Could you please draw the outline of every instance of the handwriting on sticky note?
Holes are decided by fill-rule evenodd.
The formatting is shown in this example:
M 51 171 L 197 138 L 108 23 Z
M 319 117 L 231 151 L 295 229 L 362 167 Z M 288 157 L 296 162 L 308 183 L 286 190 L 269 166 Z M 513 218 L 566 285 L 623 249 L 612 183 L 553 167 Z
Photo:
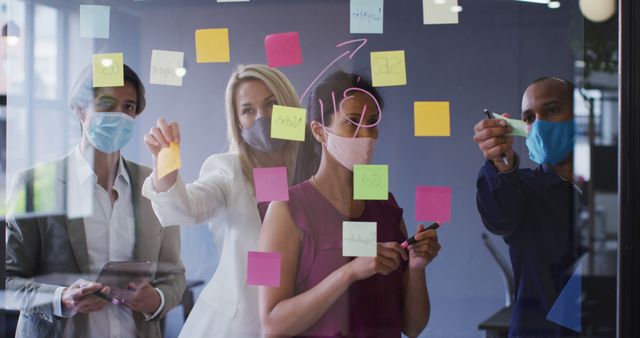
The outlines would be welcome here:
M 392 51 L 372 52 L 370 57 L 371 61 L 372 78 L 373 86 L 377 87 L 386 86 L 393 86 L 406 85 L 407 82 L 406 77 L 405 54 L 404 50 L 400 50 L 398 51 Z
M 80 5 L 80 36 L 83 38 L 109 38 L 110 32 L 110 6 L 94 5 Z
M 158 154 L 158 178 L 160 179 L 181 167 L 180 148 L 178 144 L 171 142 L 169 147 L 162 148 Z
M 177 86 L 182 86 L 182 78 L 181 74 L 178 70 L 183 69 L 184 52 L 158 50 L 152 50 L 150 73 L 150 83 L 155 84 Z
M 451 187 L 445 186 L 416 186 L 416 202 L 415 215 L 416 221 L 430 221 L 442 223 L 450 221 L 451 215 Z
M 353 222 L 345 221 L 343 224 L 343 256 L 348 257 L 375 257 L 377 254 L 377 222 Z
M 200 29 L 195 31 L 196 55 L 196 63 L 210 63 L 229 62 L 230 58 L 229 35 L 228 28 L 216 28 L 214 29 Z
M 273 201 L 289 201 L 287 169 L 286 167 L 266 167 L 262 168 L 253 168 L 254 183 L 256 194 L 256 202 Z
M 354 200 L 388 200 L 388 165 L 368 165 L 356 164 L 354 167 Z
M 302 63 L 302 56 L 298 32 L 289 32 L 285 33 L 281 33 L 268 35 L 265 38 L 265 49 L 268 67 L 280 67 L 298 65 Z
M 264 252 L 260 252 L 248 251 L 247 272 L 247 285 L 255 285 L 273 287 L 280 287 L 281 262 L 281 253 Z
M 422 102 L 414 102 L 414 128 L 415 136 L 450 136 L 450 106 L 449 102 L 441 102 L 433 101 L 429 102 L 426 101 Z
M 350 5 L 350 33 L 354 34 L 357 33 L 364 33 L 383 34 L 383 24 L 384 0 L 351 0 Z
M 507 121 L 508 125 L 512 127 L 513 131 L 508 135 L 514 136 L 518 136 L 525 137 L 529 136 L 526 130 L 526 124 L 524 121 L 517 119 L 511 119 L 504 117 L 500 114 L 492 113 L 494 117 L 495 118 L 502 119 L 506 121 Z
M 423 0 L 423 22 L 425 25 L 434 24 L 457 24 L 459 21 L 459 11 L 458 0 L 443 0 L 439 1 L 429 0 Z
M 271 131 L 271 138 L 284 139 L 298 141 L 304 141 L 305 136 L 306 114 L 306 110 L 302 108 L 291 107 L 276 105 L 274 105 L 272 110 Z
M 109 54 L 94 54 L 92 58 L 93 84 L 94 87 L 113 87 L 124 86 L 123 55 L 122 53 L 111 53 Z

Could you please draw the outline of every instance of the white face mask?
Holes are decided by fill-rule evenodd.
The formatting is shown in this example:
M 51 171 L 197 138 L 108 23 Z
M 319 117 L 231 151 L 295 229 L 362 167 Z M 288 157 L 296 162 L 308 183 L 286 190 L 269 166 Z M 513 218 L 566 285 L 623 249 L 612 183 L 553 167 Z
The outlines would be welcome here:
M 343 166 L 352 172 L 355 164 L 369 164 L 373 155 L 376 139 L 367 137 L 363 138 L 343 137 L 335 134 L 326 129 L 327 139 L 325 145 L 329 153 Z

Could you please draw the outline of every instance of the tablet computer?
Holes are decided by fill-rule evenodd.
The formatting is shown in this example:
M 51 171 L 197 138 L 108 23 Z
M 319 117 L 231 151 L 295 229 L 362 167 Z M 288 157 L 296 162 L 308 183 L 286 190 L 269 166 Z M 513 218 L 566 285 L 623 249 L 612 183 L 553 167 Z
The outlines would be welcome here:
M 151 282 L 152 272 L 153 265 L 151 261 L 145 260 L 137 260 L 135 261 L 119 261 L 107 262 L 103 267 L 96 281 L 96 282 L 114 289 L 126 289 L 129 283 L 132 282 L 138 283 L 144 281 Z

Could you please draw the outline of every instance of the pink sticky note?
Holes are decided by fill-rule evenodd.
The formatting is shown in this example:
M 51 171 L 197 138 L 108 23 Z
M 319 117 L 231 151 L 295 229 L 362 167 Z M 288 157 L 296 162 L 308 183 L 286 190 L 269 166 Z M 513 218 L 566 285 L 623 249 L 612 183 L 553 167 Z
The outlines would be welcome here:
M 288 201 L 289 199 L 288 189 L 287 168 L 285 167 L 272 167 L 268 168 L 254 168 L 253 173 L 256 192 L 256 202 L 273 201 Z
M 451 215 L 451 187 L 443 186 L 416 186 L 416 202 L 415 215 L 416 221 L 433 221 L 441 223 L 450 221 Z
M 247 285 L 259 285 L 273 287 L 280 287 L 281 256 L 279 253 L 261 252 L 248 251 L 247 280 Z
M 281 67 L 302 64 L 302 58 L 298 32 L 288 32 L 284 33 L 272 34 L 265 37 L 265 48 L 268 67 Z

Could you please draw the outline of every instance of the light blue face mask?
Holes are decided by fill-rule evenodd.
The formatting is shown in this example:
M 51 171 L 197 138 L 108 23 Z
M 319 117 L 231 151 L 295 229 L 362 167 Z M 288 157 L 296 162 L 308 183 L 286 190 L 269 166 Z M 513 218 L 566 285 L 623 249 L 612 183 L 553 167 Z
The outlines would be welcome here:
M 124 113 L 116 112 L 94 112 L 88 130 L 86 131 L 89 142 L 98 150 L 104 153 L 112 153 L 121 149 L 129 142 L 133 135 L 134 118 Z
M 569 154 L 573 151 L 574 145 L 575 133 L 574 120 L 559 122 L 552 122 L 540 120 L 536 120 L 533 124 L 526 140 L 526 144 L 529 150 L 529 156 L 531 160 L 539 164 L 553 165 L 557 164 L 566 159 Z

